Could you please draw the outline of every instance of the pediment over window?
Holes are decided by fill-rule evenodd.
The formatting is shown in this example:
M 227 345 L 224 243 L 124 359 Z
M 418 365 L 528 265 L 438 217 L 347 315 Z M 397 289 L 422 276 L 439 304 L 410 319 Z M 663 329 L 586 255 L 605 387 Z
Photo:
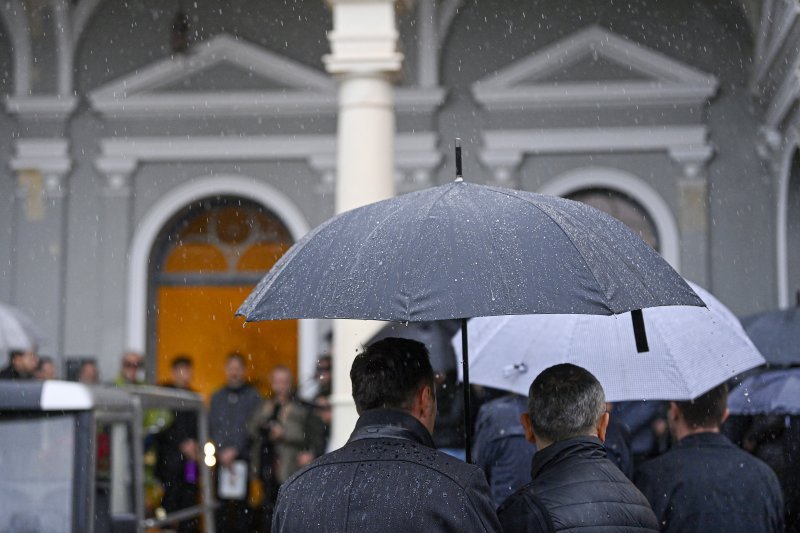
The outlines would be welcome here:
M 489 75 L 473 84 L 472 90 L 476 100 L 489 109 L 511 109 L 545 107 L 549 108 L 606 105 L 624 106 L 629 105 L 700 104 L 706 102 L 716 93 L 718 82 L 716 78 L 693 67 L 598 26 L 590 26 L 557 41 Z
M 207 114 L 223 115 L 278 114 L 283 113 L 300 114 L 319 113 L 335 110 L 336 95 L 334 82 L 327 74 L 227 34 L 221 34 L 197 44 L 186 54 L 178 54 L 159 61 L 98 88 L 89 95 L 92 108 L 104 115 L 117 117 L 138 116 L 193 116 Z

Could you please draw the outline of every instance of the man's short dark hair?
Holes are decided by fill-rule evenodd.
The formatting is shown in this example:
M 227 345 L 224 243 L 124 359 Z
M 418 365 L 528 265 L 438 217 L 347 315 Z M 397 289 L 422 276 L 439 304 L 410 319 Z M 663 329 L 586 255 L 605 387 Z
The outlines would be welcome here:
M 193 363 L 190 357 L 184 354 L 181 354 L 175 357 L 174 357 L 171 364 L 171 368 L 174 369 L 180 366 L 185 366 L 192 367 Z
M 390 337 L 372 343 L 356 356 L 350 371 L 354 399 L 358 413 L 371 409 L 383 408 L 409 409 L 414 396 L 422 385 L 429 385 L 433 390 L 434 384 L 434 374 L 425 345 L 417 341 L 401 338 Z
M 8 353 L 9 357 L 9 361 L 12 362 L 18 357 L 23 356 L 26 352 L 23 350 L 18 350 L 14 349 L 16 350 L 10 350 Z
M 528 409 L 534 432 L 537 436 L 554 443 L 575 437 L 590 435 L 606 409 L 604 392 L 601 385 L 594 375 L 582 368 L 571 364 L 559 364 L 544 370 L 532 383 L 529 390 Z
M 728 392 L 727 385 L 723 383 L 693 400 L 675 402 L 680 410 L 687 425 L 693 429 L 718 427 L 722 425 L 727 404 L 727 398 Z

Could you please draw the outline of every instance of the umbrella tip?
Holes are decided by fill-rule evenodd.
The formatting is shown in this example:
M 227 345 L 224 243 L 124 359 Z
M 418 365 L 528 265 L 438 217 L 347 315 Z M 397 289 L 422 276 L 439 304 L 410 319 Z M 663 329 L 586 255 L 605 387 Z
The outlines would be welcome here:
M 463 182 L 462 165 L 461 138 L 455 138 L 455 156 L 456 178 L 455 182 Z

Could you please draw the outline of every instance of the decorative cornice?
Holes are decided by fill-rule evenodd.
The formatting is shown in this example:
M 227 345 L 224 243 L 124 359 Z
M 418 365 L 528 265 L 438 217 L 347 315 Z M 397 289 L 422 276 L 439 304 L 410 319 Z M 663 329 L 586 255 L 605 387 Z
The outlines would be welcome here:
M 321 177 L 320 191 L 326 191 L 328 186 L 333 184 L 336 167 L 336 137 L 332 135 L 306 135 L 300 136 L 219 137 L 214 136 L 178 137 L 148 137 L 108 138 L 100 141 L 101 154 L 95 163 L 96 168 L 110 180 L 127 186 L 127 179 L 140 162 L 207 161 L 305 160 Z M 402 188 L 412 188 L 428 184 L 434 171 L 441 162 L 442 156 L 437 147 L 437 136 L 433 133 L 401 134 L 396 135 L 395 148 L 395 159 L 396 171 L 402 178 Z
M 20 139 L 15 142 L 16 154 L 9 162 L 9 166 L 16 172 L 33 171 L 40 173 L 43 178 L 44 189 L 48 197 L 54 198 L 63 197 L 65 193 L 64 181 L 72 166 L 72 161 L 68 154 L 69 144 L 67 140 L 61 139 L 37 138 L 33 139 Z
M 483 135 L 484 141 L 479 156 L 482 163 L 494 172 L 494 179 L 501 182 L 511 180 L 515 169 L 527 154 L 572 154 L 606 152 L 627 153 L 666 151 L 674 162 L 683 166 L 685 174 L 696 174 L 713 157 L 714 149 L 707 139 L 708 133 L 706 126 L 663 126 L 655 127 L 562 128 L 527 130 L 486 131 Z
M 8 96 L 6 99 L 6 108 L 9 113 L 16 115 L 21 119 L 32 119 L 62 121 L 68 118 L 77 107 L 78 99 L 73 96 Z
M 658 52 L 626 39 L 598 26 L 592 26 L 562 39 L 476 82 L 471 89 L 475 99 L 489 110 L 503 110 L 525 108 L 559 108 L 595 106 L 689 105 L 706 103 L 716 92 L 719 83 L 716 78 Z M 627 68 L 633 73 L 642 76 L 644 80 L 598 80 L 586 82 L 550 82 L 547 77 L 589 57 L 602 57 Z

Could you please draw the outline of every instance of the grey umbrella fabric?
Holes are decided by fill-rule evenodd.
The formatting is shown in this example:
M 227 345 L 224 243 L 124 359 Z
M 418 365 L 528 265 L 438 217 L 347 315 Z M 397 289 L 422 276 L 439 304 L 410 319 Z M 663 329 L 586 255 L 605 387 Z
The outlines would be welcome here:
M 728 399 L 728 407 L 731 413 L 737 415 L 800 415 L 800 368 L 790 368 L 768 371 L 748 378 L 730 392 Z
M 753 342 L 758 348 L 769 364 L 783 366 L 800 364 L 800 305 L 791 308 L 760 313 L 744 318 L 742 323 Z
M 703 306 L 703 302 L 662 258 L 619 221 L 587 205 L 557 197 L 457 181 L 449 184 L 403 195 L 346 212 L 320 225 L 294 245 L 271 269 L 236 312 L 248 321 L 297 318 L 341 318 L 409 322 L 510 314 L 553 313 L 616 314 L 642 308 L 672 305 Z

